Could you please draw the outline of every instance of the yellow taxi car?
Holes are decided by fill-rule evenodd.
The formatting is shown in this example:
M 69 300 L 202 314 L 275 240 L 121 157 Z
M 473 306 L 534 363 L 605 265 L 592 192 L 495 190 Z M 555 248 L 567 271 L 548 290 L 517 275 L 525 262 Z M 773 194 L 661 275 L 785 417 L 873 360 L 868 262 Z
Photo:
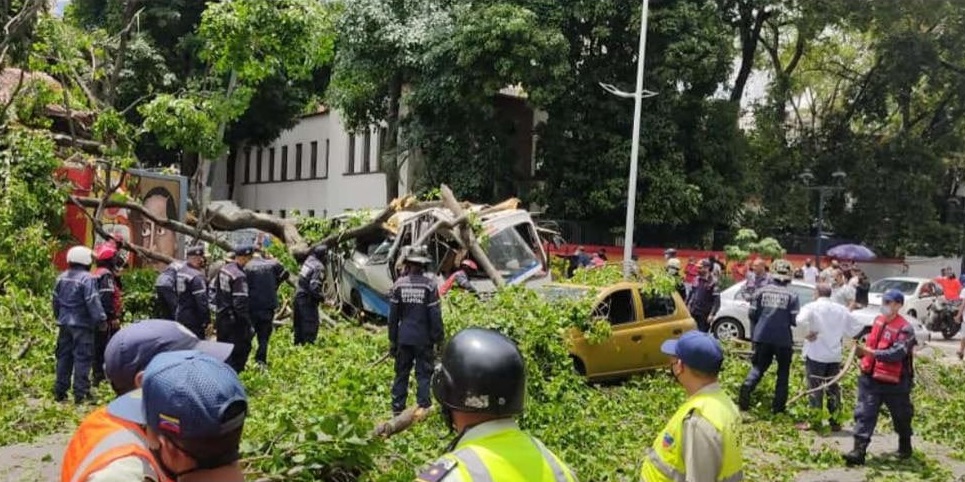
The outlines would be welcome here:
M 605 318 L 612 325 L 610 338 L 598 343 L 590 343 L 579 329 L 572 329 L 569 334 L 570 350 L 576 370 L 591 380 L 618 378 L 649 369 L 667 367 L 670 359 L 660 351 L 660 346 L 665 340 L 679 337 L 682 333 L 696 328 L 696 324 L 679 294 L 675 292 L 667 295 L 652 295 L 644 291 L 644 283 L 623 282 L 604 287 L 550 283 L 539 288 L 547 299 L 574 298 L 596 292 L 593 311 L 589 316 Z

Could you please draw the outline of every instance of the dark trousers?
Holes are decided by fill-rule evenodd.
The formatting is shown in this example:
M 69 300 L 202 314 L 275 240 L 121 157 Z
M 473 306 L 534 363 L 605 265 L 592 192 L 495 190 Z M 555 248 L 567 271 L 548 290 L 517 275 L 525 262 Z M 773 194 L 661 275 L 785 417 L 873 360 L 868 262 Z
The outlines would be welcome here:
M 406 407 L 410 374 L 414 365 L 417 384 L 417 402 L 420 407 L 427 408 L 431 406 L 430 393 L 430 381 L 433 369 L 433 351 L 431 345 L 425 346 L 399 345 L 395 360 L 395 377 L 391 391 L 393 412 L 402 412 Z
M 306 344 L 310 344 L 316 341 L 319 325 L 318 303 L 313 301 L 307 297 L 296 297 L 294 304 L 293 317 L 293 332 L 295 345 Z
M 692 317 L 693 317 L 697 325 L 697 329 L 702 332 L 706 333 L 710 331 L 710 325 L 708 321 L 709 314 L 692 313 Z
M 216 320 L 217 341 L 221 342 L 232 343 L 234 348 L 226 363 L 232 367 L 237 373 L 243 372 L 251 351 L 254 332 L 248 321 L 237 320 L 234 316 L 227 314 L 218 314 Z
M 175 320 L 175 316 L 177 301 L 177 297 L 173 289 L 169 288 L 161 288 L 155 287 L 154 317 L 157 319 L 171 320 Z
M 178 322 L 188 329 L 200 339 L 202 340 L 206 339 L 206 329 L 207 325 L 204 321 L 184 320 L 178 320 Z
M 778 366 L 775 392 L 771 410 L 776 413 L 785 412 L 788 395 L 789 373 L 794 348 L 774 345 L 767 343 L 755 343 L 752 359 L 752 368 L 744 382 L 742 392 L 746 391 L 748 398 L 776 358 Z
M 816 361 L 806 358 L 806 371 L 808 379 L 808 387 L 812 390 L 826 383 L 840 372 L 840 363 L 825 363 Z M 841 402 L 841 398 L 840 387 L 838 383 L 834 383 L 825 389 L 813 392 L 809 396 L 809 403 L 811 408 L 819 409 L 823 407 L 825 394 L 827 395 L 827 408 L 831 415 L 832 422 L 836 422 L 834 416 L 840 410 Z
M 109 326 L 104 330 L 97 329 L 94 333 L 94 344 L 92 374 L 93 382 L 96 385 L 105 379 L 104 368 L 106 347 L 109 341 L 116 331 Z
M 54 388 L 55 396 L 58 400 L 65 399 L 68 391 L 71 387 L 71 375 L 73 375 L 73 393 L 76 402 L 80 402 L 90 396 L 90 385 L 89 376 L 93 360 L 94 346 L 94 329 L 77 327 L 60 326 L 55 352 L 56 356 L 56 379 Z
M 255 354 L 255 361 L 261 363 L 267 364 L 267 356 L 269 341 L 273 331 L 274 310 L 270 311 L 262 311 L 252 312 L 252 318 L 255 332 L 258 344 Z
M 911 423 L 914 411 L 909 392 L 895 391 L 893 386 L 881 387 L 882 383 L 873 380 L 869 375 L 861 374 L 858 381 L 858 399 L 854 412 L 855 425 L 854 430 L 854 438 L 866 441 L 870 441 L 877 423 L 881 406 L 885 405 L 890 413 L 895 432 L 901 437 L 911 437 L 913 433 Z

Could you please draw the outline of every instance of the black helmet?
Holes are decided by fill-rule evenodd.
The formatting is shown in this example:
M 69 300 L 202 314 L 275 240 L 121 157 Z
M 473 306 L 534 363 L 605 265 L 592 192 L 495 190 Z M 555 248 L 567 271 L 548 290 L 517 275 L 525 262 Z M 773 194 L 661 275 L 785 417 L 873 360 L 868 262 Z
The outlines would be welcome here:
M 522 356 L 516 345 L 508 338 L 497 331 L 480 328 L 467 328 L 454 335 L 443 351 L 441 362 L 436 368 L 432 381 L 432 392 L 443 408 L 444 414 L 450 424 L 449 410 L 510 416 L 522 413 L 525 395 L 525 368 Z
M 326 255 L 329 249 L 326 244 L 321 244 L 314 246 L 311 250 L 311 254 L 318 259 L 322 260 Z

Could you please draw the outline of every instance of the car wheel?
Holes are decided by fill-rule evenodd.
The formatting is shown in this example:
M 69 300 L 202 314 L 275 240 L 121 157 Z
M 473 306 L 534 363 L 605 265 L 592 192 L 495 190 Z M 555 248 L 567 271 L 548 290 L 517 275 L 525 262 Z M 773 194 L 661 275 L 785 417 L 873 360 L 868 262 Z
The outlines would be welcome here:
M 945 340 L 949 340 L 953 338 L 960 330 L 960 325 L 954 324 L 956 325 L 947 326 L 941 331 L 942 335 Z
M 582 360 L 575 356 L 571 356 L 573 363 L 574 368 L 577 373 L 582 376 L 586 376 L 586 371 L 585 366 Z
M 742 323 L 735 319 L 731 318 L 724 318 L 715 321 L 712 327 L 712 332 L 716 338 L 722 341 L 726 341 L 736 339 L 744 339 L 745 335 L 745 331 Z
M 912 309 L 913 310 L 909 310 L 908 313 L 909 316 L 917 319 L 918 318 L 916 310 Z

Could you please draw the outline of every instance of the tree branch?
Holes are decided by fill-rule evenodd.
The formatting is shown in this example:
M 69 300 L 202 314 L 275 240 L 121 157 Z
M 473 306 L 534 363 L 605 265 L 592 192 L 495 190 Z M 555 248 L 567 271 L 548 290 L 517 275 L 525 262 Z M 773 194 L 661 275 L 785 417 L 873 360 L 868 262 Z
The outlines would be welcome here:
M 84 201 L 97 201 L 96 199 L 88 198 L 79 198 L 75 196 L 69 196 L 69 201 L 80 208 L 81 212 L 90 220 L 95 231 L 98 235 L 105 239 L 114 239 L 119 248 L 128 250 L 134 252 L 140 256 L 164 263 L 171 263 L 174 259 L 163 254 L 148 250 L 136 245 L 119 240 L 105 231 L 100 220 L 95 218 L 85 207 Z
M 125 0 L 125 15 L 126 25 L 120 32 L 118 51 L 115 58 L 113 68 L 111 72 L 109 83 L 106 87 L 106 99 L 107 104 L 112 106 L 116 97 L 116 93 L 119 76 L 125 63 L 127 46 L 129 38 L 130 31 L 134 24 L 134 21 L 144 9 L 143 8 L 133 11 L 138 2 L 138 0 Z

